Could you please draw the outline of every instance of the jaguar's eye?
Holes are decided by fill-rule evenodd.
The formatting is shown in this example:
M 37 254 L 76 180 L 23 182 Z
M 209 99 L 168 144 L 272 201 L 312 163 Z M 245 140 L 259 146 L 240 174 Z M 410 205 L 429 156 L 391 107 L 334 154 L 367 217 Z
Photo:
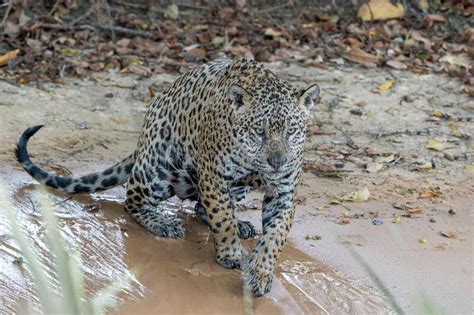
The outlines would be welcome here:
M 287 132 L 288 135 L 292 135 L 296 133 L 298 129 L 295 127 L 290 127 Z
M 254 130 L 256 134 L 260 136 L 264 136 L 265 135 L 265 131 L 263 127 L 255 127 Z

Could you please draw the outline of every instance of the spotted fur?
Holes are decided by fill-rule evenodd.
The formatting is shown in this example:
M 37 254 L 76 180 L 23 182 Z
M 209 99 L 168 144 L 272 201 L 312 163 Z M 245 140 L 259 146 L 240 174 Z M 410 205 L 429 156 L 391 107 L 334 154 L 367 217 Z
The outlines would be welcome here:
M 244 282 L 258 297 L 271 289 L 273 271 L 292 224 L 294 215 L 294 197 L 301 170 L 303 145 L 305 140 L 307 109 L 320 94 L 317 84 L 301 91 L 295 90 L 262 65 L 250 60 L 218 60 L 196 68 L 180 77 L 150 104 L 135 152 L 119 163 L 102 172 L 74 178 L 53 175 L 42 170 L 30 160 L 26 149 L 28 139 L 42 127 L 37 126 L 27 129 L 18 141 L 16 154 L 18 160 L 26 171 L 39 182 L 68 193 L 79 193 L 100 191 L 127 182 L 127 193 L 125 209 L 135 221 L 152 233 L 161 236 L 176 238 L 184 238 L 184 230 L 179 220 L 166 214 L 160 207 L 161 202 L 175 195 L 183 199 L 197 200 L 196 212 L 201 221 L 209 226 L 213 235 L 216 252 L 216 261 L 225 268 L 243 268 Z M 244 197 L 248 187 L 261 187 L 265 189 L 262 212 L 263 234 L 249 257 L 243 257 L 239 238 L 255 237 L 255 230 L 249 222 L 237 221 L 234 214 L 235 202 Z

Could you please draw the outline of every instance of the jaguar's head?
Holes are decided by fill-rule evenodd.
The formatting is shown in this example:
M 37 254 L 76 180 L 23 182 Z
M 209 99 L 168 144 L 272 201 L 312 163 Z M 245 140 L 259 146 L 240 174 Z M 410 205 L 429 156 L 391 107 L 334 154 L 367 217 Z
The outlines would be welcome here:
M 302 90 L 296 90 L 273 75 L 262 80 L 257 80 L 250 84 L 232 84 L 228 89 L 228 98 L 234 109 L 234 128 L 233 132 L 238 144 L 255 170 L 269 177 L 277 177 L 288 172 L 298 166 L 301 160 L 306 133 L 306 125 L 309 109 L 319 97 L 320 90 L 318 85 L 314 84 Z

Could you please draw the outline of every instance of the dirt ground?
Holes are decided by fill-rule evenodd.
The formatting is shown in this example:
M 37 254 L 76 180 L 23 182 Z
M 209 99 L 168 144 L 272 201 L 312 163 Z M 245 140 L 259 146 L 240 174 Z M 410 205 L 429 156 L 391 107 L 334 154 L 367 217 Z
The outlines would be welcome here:
M 321 102 L 314 110 L 308 133 L 305 172 L 300 186 L 296 220 L 277 270 L 272 292 L 266 297 L 251 300 L 244 298 L 238 272 L 222 269 L 215 262 L 208 229 L 198 223 L 191 212 L 193 204 L 171 201 L 166 205 L 184 218 L 187 235 L 184 241 L 155 238 L 136 225 L 121 209 L 125 194 L 123 186 L 98 194 L 70 197 L 56 193 L 53 197 L 67 243 L 80 245 L 88 291 L 92 292 L 132 270 L 136 275 L 132 285 L 119 296 L 123 303 L 117 313 L 130 314 L 157 312 L 164 313 L 240 314 L 251 308 L 258 314 L 277 313 L 293 314 L 390 313 L 390 309 L 380 290 L 356 257 L 360 256 L 390 291 L 406 313 L 422 313 L 428 304 L 441 313 L 471 314 L 473 310 L 473 237 L 472 233 L 474 193 L 473 169 L 474 101 L 461 93 L 463 87 L 456 81 L 442 76 L 428 75 L 419 76 L 406 72 L 361 69 L 343 65 L 325 70 L 274 63 L 268 65 L 296 86 L 318 81 L 322 90 Z M 46 256 L 34 198 L 35 183 L 14 163 L 13 152 L 15 140 L 26 127 L 38 124 L 47 124 L 31 141 L 29 151 L 36 162 L 55 171 L 68 170 L 77 175 L 99 170 L 123 158 L 134 148 L 150 96 L 149 88 L 161 90 L 174 80 L 175 75 L 159 75 L 149 79 L 141 79 L 129 74 L 97 74 L 86 80 L 71 80 L 65 85 L 41 84 L 19 85 L 0 80 L 0 174 L 15 202 L 18 219 L 31 236 L 49 274 L 53 272 Z M 23 300 L 37 302 L 23 269 L 13 262 L 22 255 L 9 235 L 4 220 L 0 220 L 0 313 L 9 313 Z M 252 193 L 244 203 L 249 210 L 237 213 L 260 227 L 259 193 Z M 249 250 L 253 241 L 244 243 Z

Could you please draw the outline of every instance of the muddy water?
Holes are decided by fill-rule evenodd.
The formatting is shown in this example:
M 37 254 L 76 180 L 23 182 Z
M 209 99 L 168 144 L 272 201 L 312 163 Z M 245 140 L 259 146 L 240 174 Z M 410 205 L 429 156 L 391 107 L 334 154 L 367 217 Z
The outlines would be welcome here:
M 136 276 L 130 286 L 120 294 L 121 306 L 112 313 L 127 314 L 243 314 L 252 310 L 257 314 L 293 314 L 388 313 L 383 300 L 366 288 L 359 287 L 344 277 L 293 247 L 290 243 L 286 246 L 276 271 L 272 292 L 263 298 L 244 298 L 239 271 L 223 269 L 214 262 L 214 250 L 208 228 L 198 223 L 192 214 L 192 205 L 173 200 L 164 206 L 183 219 L 186 230 L 186 240 L 170 240 L 153 236 L 134 223 L 122 210 L 123 189 L 119 188 L 99 195 L 69 196 L 56 194 L 51 196 L 62 225 L 61 229 L 68 248 L 80 247 L 86 286 L 89 295 L 125 274 L 132 272 Z M 9 313 L 25 301 L 33 304 L 37 302 L 22 266 L 14 263 L 21 255 L 16 244 L 10 237 L 3 219 L 0 223 L 0 313 Z M 38 221 L 39 216 L 35 199 L 34 186 L 9 187 L 14 196 L 18 220 L 27 232 L 41 258 L 44 270 L 54 282 L 54 278 L 44 239 L 44 229 Z M 244 241 L 245 249 L 250 250 L 256 241 Z

